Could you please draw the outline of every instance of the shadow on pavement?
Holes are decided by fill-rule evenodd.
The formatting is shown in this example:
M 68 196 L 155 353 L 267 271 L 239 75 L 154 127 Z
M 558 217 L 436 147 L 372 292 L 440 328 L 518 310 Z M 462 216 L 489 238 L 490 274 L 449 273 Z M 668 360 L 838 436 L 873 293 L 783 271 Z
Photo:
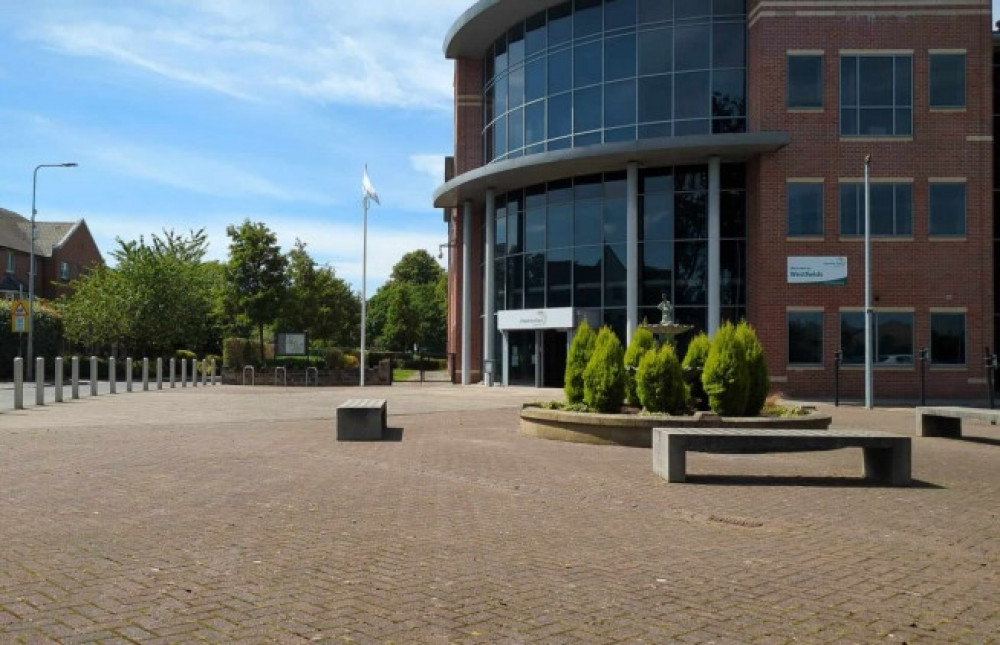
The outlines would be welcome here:
M 874 481 L 859 477 L 820 477 L 776 476 L 724 475 L 694 475 L 688 474 L 686 478 L 688 484 L 700 484 L 730 486 L 743 486 L 747 485 L 764 486 L 797 486 L 801 487 L 850 488 L 898 488 L 878 481 Z M 943 490 L 944 487 L 932 483 L 914 479 L 909 485 L 902 488 L 914 488 Z

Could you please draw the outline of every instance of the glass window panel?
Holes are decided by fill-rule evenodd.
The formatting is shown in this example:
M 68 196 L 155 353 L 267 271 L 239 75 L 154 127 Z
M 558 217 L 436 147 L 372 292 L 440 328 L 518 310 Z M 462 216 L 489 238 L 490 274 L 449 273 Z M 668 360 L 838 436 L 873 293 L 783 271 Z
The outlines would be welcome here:
M 823 236 L 823 183 L 787 183 L 786 187 L 787 195 L 787 235 L 792 236 Z
M 746 131 L 746 117 L 723 117 L 712 119 L 712 133 L 716 134 L 723 133 L 741 133 Z
M 605 81 L 611 81 L 636 76 L 636 42 L 634 33 L 622 36 L 606 39 L 604 47 Z
M 551 139 L 569 135 L 572 131 L 572 97 L 570 93 L 566 93 L 549 97 L 548 102 L 548 129 L 547 138 Z
M 513 209 L 509 209 L 508 215 L 506 219 L 507 225 L 507 253 L 512 255 L 523 251 L 523 239 L 522 220 L 523 214 Z
M 929 54 L 929 103 L 931 108 L 960 108 L 966 106 L 966 54 Z
M 604 307 L 611 307 L 625 306 L 627 299 L 627 250 L 625 244 L 616 244 L 604 246 Z
M 506 263 L 505 259 L 501 258 L 494 261 L 495 281 L 494 301 L 498 308 L 502 309 L 506 308 Z
M 843 353 L 843 365 L 854 365 L 865 364 L 865 318 L 863 312 L 842 312 L 840 316 L 840 334 L 841 338 L 840 347 Z
M 574 38 L 577 39 L 602 32 L 603 23 L 602 0 L 576 0 L 574 16 Z
M 641 24 L 654 22 L 669 21 L 673 19 L 673 5 L 672 0 L 637 0 L 637 21 Z
M 484 133 L 484 158 L 488 163 L 494 159 L 494 126 L 491 125 L 487 127 L 486 131 Z
M 572 88 L 572 81 L 573 61 L 571 48 L 570 49 L 550 53 L 547 58 L 548 75 L 547 80 L 548 92 L 550 95 L 569 90 Z
M 660 241 L 662 242 L 646 242 L 640 245 L 640 265 L 641 269 L 640 286 L 641 302 L 642 306 L 655 306 L 664 300 L 662 295 L 666 294 L 668 300 L 673 300 L 672 292 L 673 270 L 673 242 Z M 654 317 L 653 322 L 660 319 Z
M 605 198 L 618 198 L 625 199 L 627 196 L 627 181 L 625 172 L 612 172 L 604 174 L 604 181 L 603 185 Z
M 566 204 L 550 205 L 548 209 L 546 224 L 546 242 L 549 249 L 572 246 L 573 224 L 573 214 L 571 202 Z
M 675 239 L 707 239 L 707 192 L 685 192 L 675 194 Z
M 495 221 L 494 234 L 495 254 L 498 258 L 507 255 L 507 228 L 506 223 L 505 210 L 497 209 L 497 217 Z
M 565 2 L 548 10 L 548 26 L 547 33 L 549 48 L 568 41 L 572 38 L 573 29 L 572 20 L 572 6 L 571 2 Z
M 604 118 L 604 124 L 606 128 L 611 128 L 634 124 L 636 120 L 636 81 L 633 79 L 606 84 L 604 96 L 605 101 Z
M 746 244 L 744 240 L 722 240 L 720 244 L 720 295 L 722 307 L 743 306 L 746 302 L 745 275 L 746 269 Z
M 675 191 L 708 191 L 708 170 L 706 165 L 694 165 L 692 166 L 679 166 L 674 169 L 674 185 Z
M 580 135 L 575 135 L 573 138 L 573 147 L 581 147 L 600 144 L 602 141 L 602 130 Z
M 640 235 L 641 240 L 668 240 L 674 238 L 674 221 L 673 217 L 674 207 L 674 201 L 673 192 L 668 193 L 643 195 L 640 199 L 640 206 L 642 214 L 641 224 L 643 229 Z
M 787 108 L 823 108 L 823 57 L 819 55 L 794 55 L 787 58 Z
M 638 128 L 638 138 L 643 139 L 652 139 L 672 136 L 672 123 L 657 123 L 659 124 L 643 125 Z
M 514 151 L 518 150 L 524 146 L 524 135 L 523 110 L 519 108 L 510 112 L 508 119 L 508 151 Z
M 869 214 L 872 235 L 892 235 L 894 228 L 894 193 L 892 184 L 871 184 L 870 189 L 870 209 Z M 864 227 L 862 223 L 861 232 L 864 235 Z M 862 219 L 864 214 L 862 201 Z
M 717 117 L 746 117 L 745 70 L 723 70 L 712 73 L 712 116 Z
M 604 11 L 604 16 L 605 30 L 611 30 L 628 27 L 634 27 L 636 23 L 636 0 L 605 0 Z
M 912 59 L 908 56 L 898 56 L 893 58 L 895 77 L 894 81 L 895 103 L 898 106 L 912 106 Z
M 600 201 L 591 200 L 576 203 L 574 218 L 574 243 L 577 247 L 587 244 L 601 244 L 602 228 L 602 206 Z
M 711 15 L 712 3 L 705 0 L 674 0 L 674 6 L 675 18 L 679 20 L 684 19 L 704 17 Z
M 875 319 L 876 328 L 875 341 L 876 363 L 882 365 L 911 365 L 913 361 L 913 313 L 885 312 L 876 312 Z
M 893 58 L 888 56 L 863 56 L 858 58 L 859 82 L 859 100 L 861 105 L 880 106 L 893 106 Z
M 573 50 L 574 54 L 574 87 L 583 87 L 602 82 L 603 61 L 602 42 L 598 41 L 575 46 Z
M 930 318 L 931 335 L 930 350 L 931 365 L 966 365 L 966 313 L 931 313 Z
M 484 84 L 487 84 L 495 76 L 494 59 L 494 51 L 492 45 L 485 55 L 483 60 L 484 68 Z
M 525 52 L 524 33 L 523 24 L 518 24 L 508 30 L 508 64 L 511 69 L 523 63 Z
M 574 120 L 573 129 L 574 133 L 580 133 L 601 128 L 602 96 L 602 85 L 575 91 L 573 102 L 573 116 Z
M 840 88 L 841 96 L 841 106 L 858 106 L 857 91 L 857 57 L 846 56 L 841 58 Z
M 675 283 L 674 287 L 675 305 L 707 305 L 707 268 L 708 246 L 707 240 L 696 242 L 676 242 L 674 246 L 675 258 Z
M 894 186 L 895 208 L 895 218 L 894 222 L 896 235 L 908 236 L 912 234 L 912 184 L 897 184 Z
M 895 111 L 895 134 L 898 136 L 907 136 L 912 134 L 912 110 L 908 108 L 897 108 Z
M 638 33 L 638 75 L 668 73 L 672 71 L 672 31 L 668 29 L 658 29 Z
M 739 15 L 746 16 L 746 11 L 745 0 L 713 0 L 713 15 L 717 16 L 734 15 Z
M 544 250 L 546 242 L 545 237 L 545 227 L 546 211 L 544 206 L 531 205 L 530 200 L 525 215 L 525 250 L 527 252 Z
M 525 308 L 545 308 L 545 257 L 543 253 L 527 253 L 524 257 L 524 268 Z
M 507 310 L 518 310 L 524 308 L 523 297 L 524 293 L 523 282 L 523 256 L 519 255 L 508 257 L 506 261 L 506 274 Z
M 746 238 L 746 191 L 723 190 L 720 195 L 720 230 L 722 238 Z
M 578 177 L 574 182 L 573 197 L 576 201 L 591 199 L 598 199 L 602 197 L 603 193 L 603 176 L 598 174 Z
M 860 108 L 858 111 L 858 133 L 862 135 L 877 136 L 893 135 L 894 112 L 892 108 Z
M 524 112 L 525 117 L 524 130 L 524 141 L 526 145 L 532 145 L 544 141 L 545 137 L 545 105 L 544 101 L 537 101 L 525 107 Z
M 671 84 L 672 80 L 670 75 L 657 75 L 638 79 L 638 95 L 637 99 L 638 119 L 639 123 L 655 121 L 665 121 L 671 119 Z
M 543 51 L 547 45 L 546 20 L 546 13 L 542 11 L 527 19 L 525 26 L 525 53 L 528 58 Z
M 690 25 L 692 26 L 676 27 L 674 31 L 675 47 L 674 46 L 675 58 L 674 62 L 676 71 L 701 70 L 710 68 L 710 25 Z
M 547 260 L 546 272 L 547 278 L 546 301 L 548 308 L 572 306 L 572 281 L 573 249 L 549 250 L 546 256 Z
M 847 136 L 857 135 L 858 133 L 857 108 L 846 108 L 841 110 L 841 134 Z
M 493 87 L 491 87 L 484 91 L 484 123 L 488 124 L 493 121 L 495 115 L 494 111 L 495 107 L 495 91 Z
M 712 67 L 716 69 L 734 67 L 742 68 L 746 66 L 746 27 L 744 23 L 718 23 L 713 26 L 713 35 L 712 46 L 713 50 Z
M 660 193 L 668 193 L 672 194 L 674 190 L 675 182 L 672 169 L 656 169 L 652 170 L 644 170 L 640 171 L 640 184 L 639 189 L 641 194 Z
M 494 44 L 494 50 L 495 54 L 494 63 L 495 74 L 499 75 L 506 71 L 508 67 L 508 61 L 506 39 L 506 33 L 497 39 Z
M 548 185 L 548 203 L 551 204 L 567 202 L 573 200 L 573 184 L 572 180 L 567 179 L 550 182 Z
M 512 109 L 520 106 L 524 103 L 525 83 L 524 75 L 525 71 L 523 66 L 510 71 L 508 78 L 508 109 Z
M 723 191 L 730 190 L 746 190 L 746 168 L 744 163 L 722 163 L 720 171 L 720 186 Z
M 863 235 L 863 206 L 860 202 L 861 197 L 858 184 L 842 183 L 839 188 L 840 235 Z
M 674 119 L 685 119 L 706 118 L 709 114 L 710 105 L 709 98 L 709 72 L 696 72 L 692 73 L 675 74 L 675 98 Z
M 604 216 L 603 229 L 604 241 L 607 243 L 614 243 L 625 242 L 627 238 L 627 201 L 623 198 L 615 198 L 611 199 L 606 199 L 604 203 Z
M 929 188 L 929 234 L 944 236 L 964 236 L 966 232 L 966 185 L 962 183 L 930 183 Z
M 600 307 L 602 292 L 602 246 L 576 246 L 574 253 L 574 307 Z
M 823 364 L 823 312 L 788 312 L 787 316 L 788 326 L 788 365 L 810 365 L 814 366 Z
M 547 77 L 546 72 L 547 62 L 545 58 L 540 57 L 525 64 L 525 101 L 528 102 L 538 99 L 544 96 L 546 92 Z
M 500 117 L 507 111 L 508 105 L 508 80 L 506 74 L 498 78 L 494 86 L 494 102 L 493 113 L 496 117 Z

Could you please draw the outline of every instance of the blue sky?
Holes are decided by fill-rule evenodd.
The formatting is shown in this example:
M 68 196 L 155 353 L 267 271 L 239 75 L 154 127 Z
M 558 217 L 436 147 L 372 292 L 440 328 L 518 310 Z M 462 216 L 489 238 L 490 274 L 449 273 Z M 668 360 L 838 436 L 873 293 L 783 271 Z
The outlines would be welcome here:
M 365 162 L 383 206 L 372 205 L 368 221 L 368 294 L 373 294 L 402 254 L 422 247 L 436 256 L 448 233 L 440 211 L 431 207 L 433 189 L 442 182 L 443 158 L 452 149 L 451 62 L 443 58 L 441 41 L 455 18 L 472 3 L 468 0 L 376 0 L 360 3 L 337 0 L 49 0 L 43 2 L 0 0 L 0 29 L 5 35 L 0 71 L 0 206 L 29 216 L 33 167 L 41 163 L 78 162 L 78 169 L 40 169 L 38 177 L 38 220 L 56 221 L 85 219 L 105 256 L 117 237 L 130 240 L 167 230 L 207 229 L 211 259 L 225 259 L 229 240 L 224 229 L 247 218 L 268 224 L 286 251 L 300 237 L 317 263 L 328 264 L 360 291 L 362 222 L 360 181 Z

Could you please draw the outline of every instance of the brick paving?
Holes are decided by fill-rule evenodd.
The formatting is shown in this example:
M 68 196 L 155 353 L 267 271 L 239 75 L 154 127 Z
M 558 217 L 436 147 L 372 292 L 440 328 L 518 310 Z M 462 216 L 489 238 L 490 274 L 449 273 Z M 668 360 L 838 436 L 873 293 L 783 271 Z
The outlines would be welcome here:
M 1000 642 L 1000 430 L 985 424 L 966 423 L 967 439 L 914 438 L 914 488 L 883 488 L 863 484 L 858 451 L 745 456 L 692 454 L 687 461 L 691 484 L 669 484 L 652 473 L 649 450 L 549 442 L 517 434 L 517 409 L 522 401 L 556 396 L 536 390 L 401 386 L 367 389 L 366 396 L 386 396 L 396 442 L 336 443 L 335 405 L 358 394 L 357 389 L 294 389 L 222 387 L 111 395 L 0 415 L 0 641 L 19 643 L 298 643 L 875 643 Z M 913 433 L 913 409 L 818 406 L 835 415 L 835 426 Z

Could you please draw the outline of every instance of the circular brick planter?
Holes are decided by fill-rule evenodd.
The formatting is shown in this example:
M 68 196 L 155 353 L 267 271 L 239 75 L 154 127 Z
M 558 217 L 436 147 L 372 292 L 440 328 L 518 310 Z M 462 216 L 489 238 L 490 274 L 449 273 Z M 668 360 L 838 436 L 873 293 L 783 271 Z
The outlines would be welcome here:
M 710 412 L 698 412 L 689 416 L 606 414 L 584 413 L 545 409 L 527 404 L 520 412 L 520 434 L 552 440 L 605 445 L 618 445 L 651 448 L 652 442 L 652 428 L 659 427 L 690 428 L 698 427 L 731 428 L 818 429 L 828 429 L 831 423 L 831 417 L 827 415 L 812 414 L 794 417 L 722 417 Z

